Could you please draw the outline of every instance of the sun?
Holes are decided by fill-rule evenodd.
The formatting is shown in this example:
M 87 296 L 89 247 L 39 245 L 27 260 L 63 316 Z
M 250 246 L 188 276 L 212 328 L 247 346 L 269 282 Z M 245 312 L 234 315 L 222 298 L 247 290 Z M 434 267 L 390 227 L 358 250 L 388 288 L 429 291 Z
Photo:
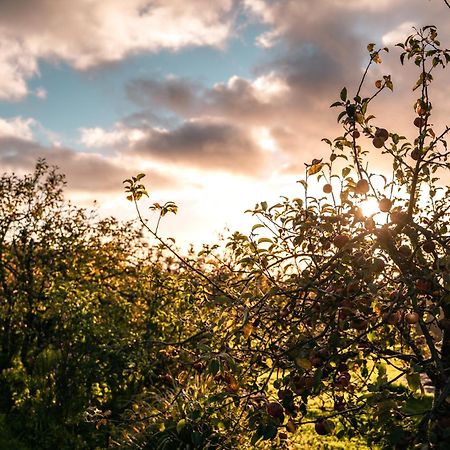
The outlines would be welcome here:
M 369 199 L 362 201 L 359 206 L 362 212 L 365 217 L 369 217 L 375 214 L 380 212 L 378 202 L 375 198 L 369 198 Z

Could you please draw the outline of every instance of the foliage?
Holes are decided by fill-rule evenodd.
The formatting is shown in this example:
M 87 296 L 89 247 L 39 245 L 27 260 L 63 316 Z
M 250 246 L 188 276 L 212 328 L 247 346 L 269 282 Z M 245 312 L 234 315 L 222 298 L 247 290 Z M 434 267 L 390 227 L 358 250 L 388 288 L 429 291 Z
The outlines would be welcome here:
M 64 177 L 40 160 L 34 173 L 21 177 L 5 174 L 0 179 L 0 439 L 2 448 L 67 449 L 108 448 L 122 432 L 120 425 L 122 415 L 139 396 L 146 395 L 156 385 L 163 385 L 162 375 L 179 359 L 162 357 L 158 340 L 178 340 L 191 331 L 197 321 L 192 318 L 192 298 L 199 290 L 186 275 L 171 272 L 175 266 L 158 248 L 149 249 L 142 239 L 141 231 L 129 223 L 121 224 L 113 219 L 97 219 L 94 213 L 72 206 L 63 199 Z
M 384 50 L 368 44 L 369 63 L 354 96 L 344 87 L 335 106 L 344 133 L 334 140 L 324 139 L 331 149 L 328 160 L 315 160 L 306 167 L 303 198 L 283 199 L 272 207 L 263 202 L 250 211 L 258 220 L 249 237 L 236 232 L 227 244 L 227 253 L 222 255 L 206 247 L 198 257 L 214 261 L 209 268 L 175 254 L 209 294 L 209 312 L 215 321 L 205 319 L 204 329 L 208 332 L 196 346 L 181 346 L 190 355 L 191 371 L 182 371 L 169 391 L 141 406 L 144 416 L 151 417 L 132 437 L 143 448 L 287 448 L 295 443 L 303 425 L 312 425 L 319 436 L 334 434 L 337 439 L 359 437 L 382 448 L 450 448 L 450 305 L 449 188 L 441 184 L 450 166 L 446 138 L 450 128 L 434 130 L 430 86 L 439 67 L 445 68 L 450 60 L 450 51 L 441 48 L 435 27 L 429 26 L 418 30 L 399 46 L 401 64 L 412 62 L 420 72 L 413 90 L 419 95 L 414 104 L 416 135 L 412 141 L 390 129 L 382 128 L 370 112 L 371 105 L 383 91 L 395 89 L 389 74 L 376 81 L 371 93 L 364 95 L 370 66 L 381 63 Z M 392 176 L 371 172 L 369 161 L 375 158 L 391 159 Z M 127 191 L 135 204 L 146 190 L 139 180 L 127 180 Z M 171 247 L 139 215 L 144 226 L 170 251 Z M 372 201 L 378 205 L 378 211 L 366 215 L 363 208 Z M 323 187 L 323 195 L 310 192 L 318 181 Z

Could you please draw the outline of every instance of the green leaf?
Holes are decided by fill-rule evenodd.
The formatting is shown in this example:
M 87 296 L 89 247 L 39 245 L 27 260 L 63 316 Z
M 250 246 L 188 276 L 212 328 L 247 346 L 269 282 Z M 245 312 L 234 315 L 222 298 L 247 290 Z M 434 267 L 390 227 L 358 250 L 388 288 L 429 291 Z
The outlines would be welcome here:
M 344 167 L 342 170 L 342 177 L 345 178 L 350 174 L 351 169 L 348 167 Z
M 187 424 L 186 419 L 180 419 L 177 424 L 176 426 L 176 430 L 178 434 L 180 434 L 184 428 L 185 428 Z
M 341 100 L 345 102 L 347 99 L 347 91 L 346 87 L 345 87 L 341 90 L 340 95 Z
M 211 375 L 215 376 L 219 371 L 220 369 L 220 363 L 218 359 L 214 358 L 210 361 L 208 369 Z
M 420 389 L 421 388 L 420 375 L 419 373 L 411 373 L 406 375 L 408 386 L 412 391 L 416 391 Z

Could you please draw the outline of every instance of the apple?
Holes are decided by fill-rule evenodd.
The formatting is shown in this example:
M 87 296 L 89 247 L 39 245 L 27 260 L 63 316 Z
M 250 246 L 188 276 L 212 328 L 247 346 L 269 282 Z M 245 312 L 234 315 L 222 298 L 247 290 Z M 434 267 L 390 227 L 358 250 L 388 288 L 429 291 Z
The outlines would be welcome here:
M 343 387 L 345 387 L 349 386 L 351 377 L 349 373 L 350 372 L 343 371 L 345 372 L 340 373 L 336 380 L 339 385 Z
M 421 117 L 416 117 L 414 120 L 414 125 L 418 128 L 422 128 L 425 124 L 425 122 L 423 118 Z
M 387 312 L 383 313 L 382 318 L 383 322 L 384 322 L 390 325 L 396 325 L 400 320 L 401 316 L 401 312 L 400 311 L 397 311 L 393 312 Z
M 422 247 L 424 251 L 428 253 L 432 253 L 435 249 L 435 245 L 433 241 L 432 240 L 429 240 L 425 241 Z
M 346 407 L 345 403 L 341 400 L 342 401 L 336 401 L 334 404 L 334 410 L 338 412 L 341 412 L 345 410 L 346 408 Z
M 375 229 L 376 225 L 375 220 L 371 217 L 370 217 L 366 219 L 364 225 L 367 230 L 371 231 Z
M 412 250 L 409 246 L 404 244 L 405 245 L 401 245 L 398 250 L 400 254 L 404 257 L 408 257 L 412 255 Z
M 390 199 L 386 198 L 382 198 L 379 202 L 379 208 L 381 212 L 385 212 L 385 213 L 389 212 L 392 206 L 392 202 Z
M 395 290 L 397 291 L 392 291 L 389 296 L 390 300 L 393 301 L 400 301 L 404 300 L 404 295 L 401 291 Z
M 336 236 L 333 241 L 333 244 L 340 249 L 341 248 L 342 248 L 349 243 L 350 239 L 350 238 L 348 235 L 344 234 L 340 234 Z
M 387 130 L 383 128 L 380 128 L 376 130 L 375 135 L 376 138 L 379 138 L 384 141 L 388 140 L 389 134 Z
M 322 420 L 324 419 L 317 421 L 315 424 L 315 430 L 317 434 L 322 435 L 330 435 L 334 428 L 334 423 L 329 420 Z
M 428 109 L 427 105 L 423 100 L 419 99 L 416 103 L 415 108 L 416 113 L 420 116 L 426 115 L 428 111 Z
M 362 195 L 368 193 L 370 188 L 368 181 L 365 179 L 359 179 L 355 187 L 355 192 L 358 194 Z
M 408 312 L 405 316 L 405 319 L 406 323 L 411 324 L 411 325 L 414 324 L 418 323 L 419 319 L 419 314 L 413 311 L 412 312 Z
M 417 280 L 415 286 L 417 290 L 421 293 L 428 293 L 432 291 L 433 289 L 433 283 L 431 280 L 423 278 L 421 278 Z
M 271 402 L 267 404 L 267 412 L 270 416 L 278 419 L 282 419 L 284 415 L 284 411 L 283 407 L 280 403 L 276 402 Z
M 373 261 L 372 266 L 372 270 L 377 273 L 381 273 L 384 269 L 386 265 L 383 259 L 379 258 L 374 258 Z
M 421 153 L 419 149 L 418 148 L 414 148 L 411 153 L 410 155 L 412 159 L 416 161 L 420 159 Z
M 293 392 L 289 389 L 282 389 L 278 391 L 278 396 L 280 400 L 287 398 L 292 398 L 293 396 Z
M 384 140 L 379 137 L 375 137 L 374 139 L 373 137 L 372 143 L 375 148 L 382 148 L 384 145 Z

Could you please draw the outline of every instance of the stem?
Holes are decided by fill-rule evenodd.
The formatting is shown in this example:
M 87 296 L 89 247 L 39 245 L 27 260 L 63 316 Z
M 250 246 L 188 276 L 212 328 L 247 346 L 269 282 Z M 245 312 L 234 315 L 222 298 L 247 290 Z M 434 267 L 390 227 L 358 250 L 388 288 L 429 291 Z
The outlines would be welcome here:
M 136 201 L 138 200 L 134 199 L 134 202 L 140 223 L 144 226 L 144 228 L 152 234 L 154 238 L 158 240 L 163 246 L 165 248 L 171 252 L 179 261 L 195 273 L 205 280 L 219 292 L 228 297 L 234 301 L 238 300 L 234 296 L 225 291 L 208 276 L 206 275 L 183 257 L 175 250 L 168 244 L 147 225 L 142 216 Z

